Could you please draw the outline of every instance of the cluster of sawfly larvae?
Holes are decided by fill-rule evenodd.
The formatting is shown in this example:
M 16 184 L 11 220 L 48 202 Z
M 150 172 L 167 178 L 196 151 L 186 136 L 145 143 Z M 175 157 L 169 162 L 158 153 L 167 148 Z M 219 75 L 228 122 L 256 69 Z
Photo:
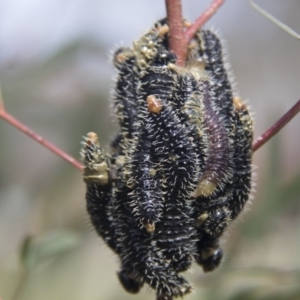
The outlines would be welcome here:
M 96 133 L 88 133 L 83 143 L 82 154 L 84 165 L 84 180 L 87 186 L 86 200 L 88 213 L 97 232 L 120 259 L 121 268 L 117 275 L 122 285 L 129 293 L 137 293 L 145 283 L 155 290 L 160 299 L 184 296 L 192 290 L 191 285 L 182 275 L 195 260 L 206 272 L 214 270 L 220 263 L 223 253 L 219 243 L 219 238 L 241 211 L 249 197 L 251 182 L 252 138 L 253 134 L 252 121 L 247 108 L 240 98 L 234 96 L 225 65 L 222 46 L 216 34 L 209 30 L 200 30 L 189 44 L 186 67 L 176 66 L 176 57 L 168 48 L 168 26 L 163 19 L 130 47 L 122 47 L 115 52 L 113 61 L 118 73 L 113 100 L 120 127 L 120 131 L 112 142 L 108 154 L 101 148 Z

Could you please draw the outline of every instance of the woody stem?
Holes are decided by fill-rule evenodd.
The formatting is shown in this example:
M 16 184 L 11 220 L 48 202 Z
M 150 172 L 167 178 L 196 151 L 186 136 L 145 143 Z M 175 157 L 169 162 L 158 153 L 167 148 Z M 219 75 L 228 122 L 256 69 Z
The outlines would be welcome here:
M 184 66 L 185 64 L 187 52 L 187 45 L 186 38 L 184 32 L 183 26 L 182 7 L 181 0 L 165 0 L 167 15 L 167 20 L 169 28 L 169 49 L 176 55 L 177 59 L 177 66 Z
M 55 154 L 71 164 L 81 171 L 83 170 L 82 164 L 65 152 L 55 146 L 42 137 L 26 126 L 19 121 L 7 112 L 4 107 L 3 102 L 1 102 L 0 107 L 0 117 L 13 126 L 30 137 L 31 138 L 39 143 L 43 146 L 51 151 Z
M 191 40 L 199 29 L 216 13 L 220 7 L 224 2 L 224 0 L 213 0 L 209 6 L 196 20 L 186 31 L 185 34 L 187 41 L 188 44 L 190 40 Z
M 252 148 L 253 152 L 254 152 L 258 149 L 274 136 L 276 134 L 290 121 L 299 113 L 300 109 L 300 100 L 298 100 L 296 104 L 285 114 L 271 127 L 255 141 Z
M 224 0 L 213 0 L 209 7 L 197 19 L 185 32 L 184 29 L 182 13 L 182 7 L 181 0 L 165 0 L 167 14 L 167 18 L 169 29 L 169 49 L 176 55 L 177 59 L 177 66 L 185 66 L 186 62 L 187 52 L 189 43 L 196 33 L 208 20 L 219 8 L 224 2 Z

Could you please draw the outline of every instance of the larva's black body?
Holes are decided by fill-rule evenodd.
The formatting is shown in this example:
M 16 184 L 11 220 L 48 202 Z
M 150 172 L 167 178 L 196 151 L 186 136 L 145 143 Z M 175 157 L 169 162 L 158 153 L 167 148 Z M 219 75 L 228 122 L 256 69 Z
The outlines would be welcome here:
M 239 98 L 234 97 L 224 64 L 221 44 L 217 36 L 209 30 L 201 30 L 195 38 L 196 43 L 191 43 L 186 68 L 176 67 L 176 58 L 168 49 L 167 37 L 168 29 L 165 21 L 161 21 L 130 48 L 121 48 L 115 52 L 114 62 L 119 73 L 114 96 L 114 103 L 121 130 L 113 142 L 110 155 L 103 155 L 95 133 L 89 133 L 84 143 L 82 152 L 85 166 L 84 178 L 87 185 L 87 208 L 95 228 L 109 246 L 119 257 L 121 262 L 120 281 L 128 292 L 137 293 L 145 282 L 162 298 L 183 296 L 191 291 L 191 285 L 180 275 L 195 261 L 203 267 L 204 271 L 211 271 L 218 266 L 222 258 L 222 251 L 219 246 L 219 238 L 234 218 L 239 214 L 248 198 L 251 186 L 251 166 L 252 122 L 245 104 Z

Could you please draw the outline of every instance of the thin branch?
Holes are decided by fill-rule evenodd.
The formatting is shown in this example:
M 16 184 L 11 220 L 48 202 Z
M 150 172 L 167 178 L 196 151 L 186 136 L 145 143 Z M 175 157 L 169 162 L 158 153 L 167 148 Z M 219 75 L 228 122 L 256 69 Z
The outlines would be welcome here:
M 280 21 L 268 12 L 262 8 L 252 1 L 250 0 L 249 2 L 252 7 L 256 10 L 262 15 L 269 20 L 275 24 L 280 28 L 286 32 L 290 35 L 299 40 L 300 40 L 300 34 L 299 34 L 291 28 L 282 22 Z
M 66 153 L 49 142 L 39 135 L 23 124 L 11 115 L 8 113 L 6 111 L 3 104 L 3 101 L 0 100 L 0 117 L 10 124 L 17 128 L 19 130 L 33 139 L 51 151 L 55 154 L 71 164 L 81 171 L 83 170 L 82 164 Z M 0 98 L 1 100 L 1 95 Z
M 20 122 L 15 118 L 11 115 L 6 112 L 5 110 L 1 109 L 0 112 L 0 117 L 10 124 L 17 128 L 19 130 L 33 139 L 51 151 L 55 154 L 71 164 L 81 171 L 83 170 L 81 163 L 69 155 L 65 152 L 55 146 L 26 126 Z
M 188 47 L 189 43 L 196 33 L 208 20 L 219 8 L 224 2 L 224 0 L 213 0 L 209 7 L 206 10 L 194 23 L 190 25 L 188 29 L 184 31 L 183 19 L 182 14 L 182 7 L 181 0 L 165 0 L 167 15 L 168 24 L 170 29 L 169 34 L 169 49 L 176 55 L 177 59 L 177 66 L 185 66 Z
M 219 8 L 224 2 L 224 0 L 213 0 L 209 7 L 207 8 L 201 16 L 197 18 L 195 22 L 189 27 L 185 33 L 186 39 L 187 39 L 187 43 L 189 43 L 199 29 L 216 13 Z
M 167 14 L 167 18 L 169 29 L 169 49 L 176 55 L 177 59 L 177 66 L 184 66 L 185 64 L 187 53 L 187 44 L 184 32 L 183 26 L 182 7 L 181 0 L 165 0 Z
M 300 100 L 298 100 L 298 102 L 282 117 L 271 127 L 254 142 L 252 149 L 255 151 L 258 149 L 274 136 L 276 134 L 290 121 L 300 112 Z
M 71 164 L 81 171 L 83 170 L 83 167 L 80 162 L 79 162 L 65 152 L 55 146 L 36 133 L 26 126 L 19 121 L 7 112 L 4 105 L 4 102 L 1 89 L 1 84 L 0 87 L 0 117 L 13 126 L 39 143 L 43 146 L 51 151 L 55 154 Z

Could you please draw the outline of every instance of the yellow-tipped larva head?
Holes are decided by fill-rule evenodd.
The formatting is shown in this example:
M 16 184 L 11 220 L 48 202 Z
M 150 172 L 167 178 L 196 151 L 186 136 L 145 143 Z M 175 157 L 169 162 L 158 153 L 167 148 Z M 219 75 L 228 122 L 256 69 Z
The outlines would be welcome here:
M 155 228 L 155 223 L 148 223 L 144 224 L 144 225 L 147 232 L 152 234 L 153 232 L 154 234 Z
M 199 215 L 195 222 L 197 227 L 201 226 L 207 219 L 209 215 L 208 214 L 207 212 L 202 213 L 204 214 Z
M 205 180 L 200 181 L 193 195 L 195 197 L 203 196 L 207 197 L 211 195 L 215 190 L 217 186 L 215 183 L 206 179 L 203 179 Z

